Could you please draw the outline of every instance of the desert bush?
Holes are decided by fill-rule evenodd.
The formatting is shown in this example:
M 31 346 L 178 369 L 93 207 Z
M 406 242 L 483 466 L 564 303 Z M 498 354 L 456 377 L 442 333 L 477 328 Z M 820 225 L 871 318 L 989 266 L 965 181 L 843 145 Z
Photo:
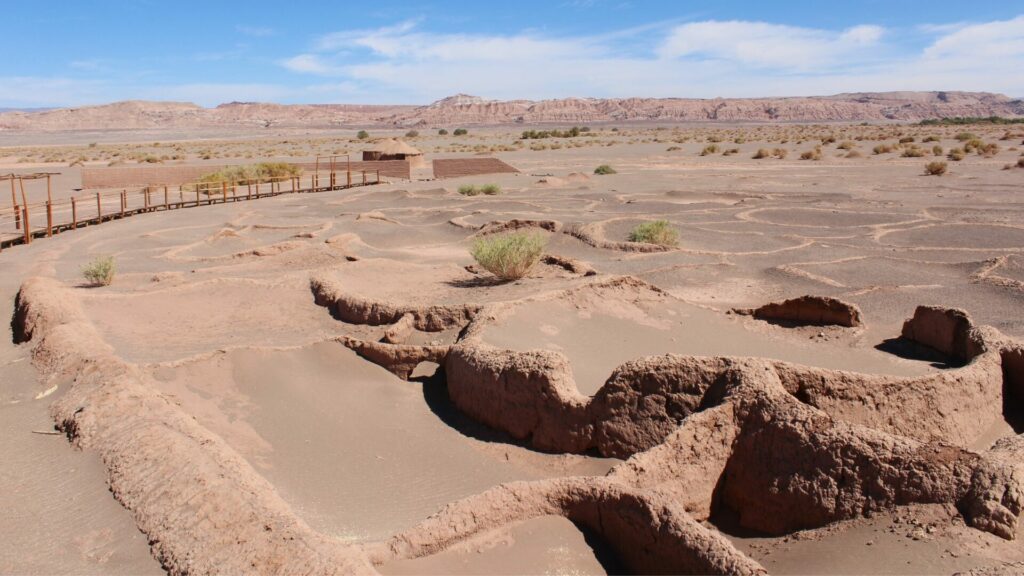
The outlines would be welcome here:
M 982 155 L 988 157 L 994 156 L 999 150 L 999 144 L 992 142 L 994 143 L 983 143 L 982 145 L 975 147 L 977 154 Z
M 857 150 L 850 150 L 845 156 L 845 158 L 850 158 L 850 159 L 863 157 L 862 156 L 862 154 Z
M 819 150 L 815 149 L 816 150 L 809 150 L 802 153 L 800 157 L 801 160 L 815 160 L 813 161 L 821 160 L 821 154 Z
M 229 185 L 238 185 L 250 182 L 266 182 L 278 179 L 294 177 L 301 175 L 301 169 L 296 165 L 283 162 L 265 162 L 257 164 L 230 167 L 202 176 L 196 184 L 182 186 L 186 190 L 194 190 L 198 188 L 208 193 L 217 193 L 221 191 L 220 184 L 225 182 Z
M 1017 161 L 1017 166 L 1021 168 L 1024 168 L 1024 157 L 1020 157 Z
M 837 146 L 837 149 L 844 150 L 848 151 L 853 149 L 857 145 L 852 141 L 844 141 Z
M 363 140 L 368 139 L 370 135 L 369 134 L 366 130 L 359 130 L 356 135 L 358 139 Z
M 785 159 L 788 155 L 788 150 L 781 148 L 775 148 L 772 152 L 772 156 L 779 159 Z
M 934 145 L 932 149 L 932 152 L 934 156 L 941 156 L 944 154 L 944 150 L 942 146 L 938 145 Z
M 719 146 L 716 144 L 711 144 L 704 147 L 700 154 L 702 156 L 706 156 L 710 154 L 715 154 L 719 152 Z
M 724 156 L 729 156 L 734 155 L 739 153 L 739 148 L 732 148 L 726 150 L 721 154 Z
M 939 142 L 940 140 L 941 139 L 936 136 L 927 136 L 926 138 L 922 139 L 922 143 Z
M 770 157 L 771 153 L 768 149 L 761 148 L 751 157 L 754 159 L 762 159 Z
M 965 151 L 959 148 L 955 148 L 950 150 L 949 154 L 947 156 L 948 159 L 954 161 L 960 161 L 964 159 L 965 155 Z
M 946 162 L 936 161 L 928 163 L 925 167 L 925 175 L 931 175 L 940 176 L 946 173 L 948 169 L 948 166 Z
M 912 143 L 915 142 L 915 138 L 912 136 L 907 136 L 899 139 L 899 143 L 902 144 Z
M 666 149 L 667 153 L 668 152 L 678 151 L 682 149 L 678 146 L 671 146 Z
M 465 196 L 476 196 L 481 194 L 482 192 L 477 186 L 473 185 L 461 185 L 458 189 L 458 193 Z
M 419 132 L 416 130 L 409 130 L 405 135 L 406 138 L 414 138 L 419 136 Z
M 956 134 L 955 139 L 961 142 L 965 142 L 976 139 L 978 137 L 971 133 L 967 132 Z
M 601 175 L 606 175 L 615 174 L 618 172 L 609 165 L 603 164 L 594 169 L 594 174 Z
M 442 128 L 438 130 L 438 135 L 444 136 L 449 134 L 448 130 Z
M 913 147 L 906 148 L 900 156 L 910 158 L 922 157 L 925 155 L 925 151 L 921 149 L 916 146 L 911 146 Z
M 485 184 L 480 187 L 481 193 L 485 195 L 496 195 L 501 192 L 501 188 L 498 184 L 490 183 L 489 184 Z
M 881 144 L 877 145 L 873 148 L 873 154 L 878 155 L 893 152 L 893 146 L 885 144 Z
M 456 136 L 462 136 L 468 134 L 468 130 L 464 128 L 458 128 L 453 131 L 453 135 Z
M 116 270 L 115 262 L 113 256 L 107 256 L 103 257 L 97 257 L 88 264 L 82 267 L 81 271 L 82 275 L 89 284 L 93 286 L 107 286 L 111 284 L 114 278 Z
M 546 239 L 542 234 L 535 232 L 522 232 L 484 237 L 474 242 L 470 252 L 473 257 L 482 267 L 503 280 L 515 280 L 524 277 L 541 258 L 547 243 Z
M 673 228 L 667 220 L 658 220 L 639 224 L 630 232 L 629 241 L 653 244 L 664 246 L 678 246 L 678 232 Z

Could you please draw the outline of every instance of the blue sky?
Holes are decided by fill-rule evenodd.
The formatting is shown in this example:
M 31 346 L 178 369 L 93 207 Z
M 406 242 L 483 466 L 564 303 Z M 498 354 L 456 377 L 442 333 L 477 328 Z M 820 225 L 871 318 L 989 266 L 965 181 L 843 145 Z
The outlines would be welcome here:
M 230 100 L 329 103 L 426 103 L 459 91 L 494 99 L 579 97 L 721 97 L 810 95 L 883 90 L 979 90 L 1024 97 L 1024 0 L 990 2 L 891 0 L 810 1 L 720 0 L 713 2 L 614 0 L 485 1 L 333 2 L 251 0 L 245 3 L 146 0 L 70 1 L 55 3 L 5 2 L 6 26 L 0 38 L 0 107 L 80 105 L 130 99 L 191 101 L 209 106 Z

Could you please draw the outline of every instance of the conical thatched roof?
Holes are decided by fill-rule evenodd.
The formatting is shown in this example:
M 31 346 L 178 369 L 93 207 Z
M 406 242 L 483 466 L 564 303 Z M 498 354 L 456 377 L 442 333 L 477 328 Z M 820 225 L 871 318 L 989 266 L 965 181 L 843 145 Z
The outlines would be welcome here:
M 388 155 L 395 155 L 399 154 L 410 155 L 422 155 L 421 151 L 402 141 L 392 138 L 387 138 L 374 143 L 368 150 Z

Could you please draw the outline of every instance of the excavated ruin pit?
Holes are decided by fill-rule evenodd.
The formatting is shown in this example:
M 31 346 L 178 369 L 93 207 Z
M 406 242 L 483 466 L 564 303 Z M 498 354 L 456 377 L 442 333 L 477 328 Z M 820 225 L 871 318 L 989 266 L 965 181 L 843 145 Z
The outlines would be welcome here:
M 238 350 L 187 363 L 151 368 L 159 391 L 175 401 L 200 424 L 219 435 L 275 487 L 283 499 L 314 529 L 345 541 L 368 541 L 381 539 L 432 514 L 445 504 L 505 482 L 561 475 L 599 475 L 606 472 L 616 460 L 526 454 L 517 446 L 495 446 L 464 436 L 437 417 L 419 384 L 402 381 L 383 369 L 365 361 L 337 342 L 325 342 L 299 348 L 278 350 Z M 346 439 L 344 448 L 337 445 L 340 438 Z
M 632 301 L 616 299 L 611 292 L 598 290 L 589 295 L 574 296 L 572 300 L 546 300 L 522 304 L 498 320 L 483 327 L 478 334 L 482 342 L 500 348 L 522 351 L 541 349 L 560 352 L 569 359 L 576 384 L 584 395 L 593 395 L 619 364 L 644 356 L 670 353 L 694 356 L 755 356 L 838 370 L 853 370 L 866 373 L 912 376 L 930 373 L 936 370 L 929 362 L 905 359 L 865 346 L 842 342 L 835 344 L 822 341 L 825 333 L 818 330 L 789 335 L 783 330 L 765 330 L 739 319 L 648 291 L 640 291 L 630 295 Z M 830 328 L 828 336 L 836 336 Z

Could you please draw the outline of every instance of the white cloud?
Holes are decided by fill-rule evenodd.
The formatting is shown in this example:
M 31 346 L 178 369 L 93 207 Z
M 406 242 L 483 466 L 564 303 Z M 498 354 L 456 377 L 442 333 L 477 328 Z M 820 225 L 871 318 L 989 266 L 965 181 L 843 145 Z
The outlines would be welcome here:
M 967 58 L 977 61 L 983 67 L 986 59 L 999 58 L 1024 58 L 1024 15 L 1009 20 L 962 26 L 941 37 L 924 51 L 924 56 L 929 59 L 950 58 L 958 59 Z M 1016 74 L 1021 75 L 1020 67 Z M 1007 68 L 1008 73 L 1014 68 Z
M 852 59 L 857 60 L 864 55 L 856 53 L 874 45 L 881 39 L 884 31 L 879 26 L 860 25 L 838 33 L 829 31 L 760 22 L 736 21 L 709 21 L 684 24 L 674 27 L 657 52 L 663 58 L 708 58 L 747 66 L 786 69 L 807 69 L 827 67 Z
M 338 75 L 341 71 L 325 62 L 320 56 L 313 54 L 301 54 L 281 61 L 281 65 L 287 69 L 295 72 L 312 74 L 326 76 Z

